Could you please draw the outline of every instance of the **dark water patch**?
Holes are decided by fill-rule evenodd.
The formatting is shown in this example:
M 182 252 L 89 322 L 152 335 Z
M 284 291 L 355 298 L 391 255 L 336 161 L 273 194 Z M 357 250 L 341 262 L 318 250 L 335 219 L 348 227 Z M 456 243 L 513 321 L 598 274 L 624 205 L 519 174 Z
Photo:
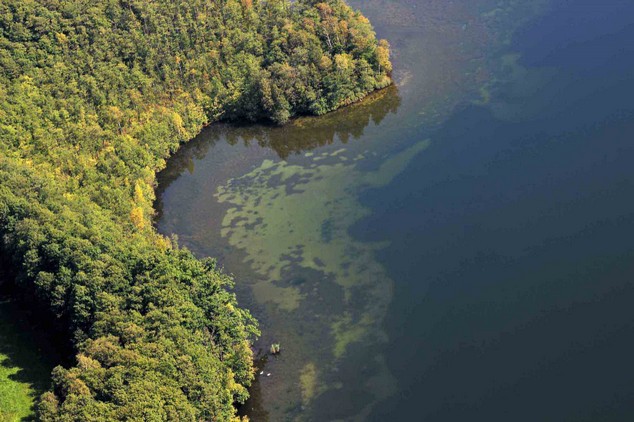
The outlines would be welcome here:
M 557 72 L 544 88 L 529 98 L 515 97 L 514 101 L 539 112 L 507 120 L 485 107 L 470 107 L 456 114 L 432 137 L 434 144 L 388 186 L 364 196 L 363 203 L 373 209 L 372 216 L 354 226 L 353 234 L 366 241 L 390 240 L 391 246 L 378 254 L 396 283 L 395 297 L 386 324 L 391 346 L 399 352 L 387 365 L 399 381 L 399 393 L 379 406 L 371 419 L 412 418 L 434 421 L 477 420 L 561 421 L 630 420 L 634 417 L 631 356 L 634 351 L 634 285 L 634 249 L 629 235 L 634 231 L 634 103 L 634 67 L 630 40 L 634 39 L 634 4 L 618 1 L 603 3 L 567 2 L 523 32 L 516 41 L 526 66 L 556 66 Z

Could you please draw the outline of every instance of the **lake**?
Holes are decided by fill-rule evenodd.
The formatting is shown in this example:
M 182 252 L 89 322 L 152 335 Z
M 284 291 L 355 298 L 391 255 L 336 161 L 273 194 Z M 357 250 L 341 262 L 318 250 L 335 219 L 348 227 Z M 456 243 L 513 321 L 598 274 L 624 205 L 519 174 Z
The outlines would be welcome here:
M 263 336 L 256 342 L 258 372 L 249 400 L 239 411 L 255 421 L 307 420 L 544 421 L 634 421 L 634 241 L 634 35 L 634 2 L 623 0 L 539 0 L 524 2 L 513 0 L 356 0 L 351 3 L 371 18 L 379 35 L 392 43 L 395 86 L 377 93 L 357 105 L 317 118 L 300 118 L 283 127 L 213 125 L 177 152 L 159 178 L 157 225 L 161 233 L 177 236 L 179 243 L 201 256 L 213 256 L 235 278 L 237 298 L 259 319 Z M 280 343 L 282 352 L 274 357 L 267 354 L 271 343 Z

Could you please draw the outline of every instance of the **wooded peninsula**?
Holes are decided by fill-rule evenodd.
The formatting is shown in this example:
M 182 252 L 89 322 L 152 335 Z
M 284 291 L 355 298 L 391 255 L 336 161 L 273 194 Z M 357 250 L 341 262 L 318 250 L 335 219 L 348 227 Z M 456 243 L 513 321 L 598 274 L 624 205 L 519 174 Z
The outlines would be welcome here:
M 41 421 L 188 421 L 237 419 L 235 405 L 245 401 L 254 375 L 251 342 L 259 334 L 256 322 L 247 310 L 241 309 L 230 289 L 234 281 L 220 270 L 212 258 L 201 259 L 156 232 L 152 224 L 156 172 L 164 168 L 167 158 L 208 124 L 219 121 L 268 121 L 279 125 L 298 115 L 321 115 L 354 102 L 392 83 L 388 43 L 377 40 L 369 20 L 340 0 L 25 0 L 0 1 L 0 264 L 6 269 L 12 293 L 53 323 L 57 337 L 68 344 L 73 365 L 57 366 L 52 375 L 52 388 L 37 401 L 36 416 Z

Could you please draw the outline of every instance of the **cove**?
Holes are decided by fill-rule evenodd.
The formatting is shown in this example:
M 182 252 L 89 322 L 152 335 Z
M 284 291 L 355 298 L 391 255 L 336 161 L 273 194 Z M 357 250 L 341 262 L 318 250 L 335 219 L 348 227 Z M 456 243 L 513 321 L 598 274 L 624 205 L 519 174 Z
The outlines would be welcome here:
M 629 235 L 634 227 L 633 119 L 634 57 L 629 40 L 634 39 L 634 7 L 625 1 L 592 2 L 583 0 L 539 2 L 374 0 L 357 4 L 393 45 L 396 87 L 381 91 L 358 105 L 318 118 L 300 118 L 283 127 L 214 125 L 181 149 L 160 176 L 158 228 L 201 256 L 215 256 L 226 271 L 235 275 L 238 298 L 259 319 L 263 335 L 256 345 L 264 354 L 272 342 L 280 342 L 283 353 L 258 361 L 258 378 L 242 411 L 254 420 L 379 420 L 409 418 L 434 421 L 475 420 L 630 420 L 634 414 L 631 385 L 634 320 L 632 283 L 634 249 Z

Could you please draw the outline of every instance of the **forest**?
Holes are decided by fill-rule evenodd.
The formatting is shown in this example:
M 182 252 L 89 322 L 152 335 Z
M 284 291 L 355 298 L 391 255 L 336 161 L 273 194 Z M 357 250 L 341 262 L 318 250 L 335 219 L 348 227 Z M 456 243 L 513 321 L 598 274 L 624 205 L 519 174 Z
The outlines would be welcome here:
M 69 364 L 54 368 L 51 388 L 37 401 L 36 418 L 43 421 L 188 421 L 237 419 L 235 405 L 245 401 L 253 374 L 251 342 L 259 334 L 255 319 L 237 304 L 231 289 L 233 282 L 211 258 L 199 259 L 172 240 L 158 234 L 152 224 L 157 172 L 163 168 L 167 158 L 208 124 L 219 121 L 266 121 L 279 125 L 298 115 L 321 115 L 364 98 L 368 94 L 391 84 L 389 44 L 377 39 L 369 20 L 340 0 L 101 0 L 3 0 L 0 4 L 0 260 L 10 280 L 11 291 L 53 324 L 58 341 L 67 343 Z

